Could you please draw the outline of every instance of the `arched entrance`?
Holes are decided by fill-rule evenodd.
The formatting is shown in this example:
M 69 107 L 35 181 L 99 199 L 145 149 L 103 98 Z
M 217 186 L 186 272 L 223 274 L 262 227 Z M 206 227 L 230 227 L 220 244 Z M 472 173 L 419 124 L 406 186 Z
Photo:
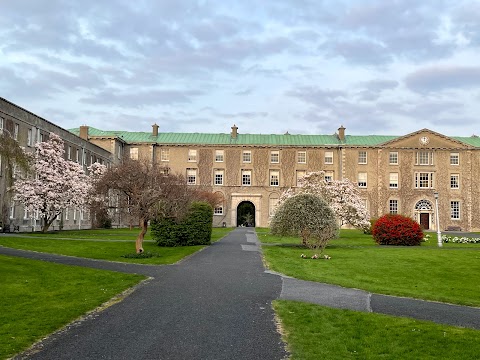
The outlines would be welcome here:
M 255 206 L 252 202 L 248 201 L 241 201 L 237 207 L 237 226 L 242 226 L 255 227 Z
M 416 219 L 421 226 L 422 226 L 424 230 L 428 230 L 432 227 L 431 226 L 433 215 L 433 208 L 432 203 L 428 200 L 423 199 L 419 201 L 418 201 L 415 206 L 415 215 Z

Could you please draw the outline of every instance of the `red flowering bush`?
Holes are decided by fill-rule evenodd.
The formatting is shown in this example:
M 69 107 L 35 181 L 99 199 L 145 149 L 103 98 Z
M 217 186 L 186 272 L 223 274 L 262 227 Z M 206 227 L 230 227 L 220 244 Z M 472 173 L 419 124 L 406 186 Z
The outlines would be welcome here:
M 377 244 L 384 245 L 419 246 L 423 238 L 423 232 L 419 224 L 411 218 L 402 215 L 394 214 L 396 215 L 388 214 L 378 219 L 373 226 L 372 233 L 374 239 Z

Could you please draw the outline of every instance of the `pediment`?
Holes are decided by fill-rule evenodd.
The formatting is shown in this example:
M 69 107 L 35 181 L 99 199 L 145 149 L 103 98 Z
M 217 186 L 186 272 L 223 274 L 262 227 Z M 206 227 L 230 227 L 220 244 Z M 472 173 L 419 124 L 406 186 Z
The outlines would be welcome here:
M 469 148 L 469 145 L 455 139 L 433 131 L 428 129 L 423 129 L 397 138 L 381 144 L 382 147 L 393 148 L 419 148 L 438 149 L 436 148 L 445 149 L 464 149 Z

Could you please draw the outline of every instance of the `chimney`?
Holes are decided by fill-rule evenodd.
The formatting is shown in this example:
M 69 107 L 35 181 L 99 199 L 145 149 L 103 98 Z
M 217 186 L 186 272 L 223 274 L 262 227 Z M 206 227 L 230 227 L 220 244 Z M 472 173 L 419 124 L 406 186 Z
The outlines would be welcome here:
M 83 140 L 88 140 L 88 133 L 89 127 L 85 125 L 81 125 L 80 128 L 79 134 L 80 138 L 85 139 Z
M 341 125 L 339 129 L 338 127 L 338 137 L 340 141 L 344 141 L 345 139 L 345 132 L 346 128 Z
M 158 135 L 159 126 L 156 123 L 152 125 L 152 135 L 155 137 L 159 136 Z
M 231 127 L 232 131 L 231 132 L 231 137 L 234 139 L 236 139 L 238 134 L 237 132 L 238 128 L 234 123 L 233 127 Z

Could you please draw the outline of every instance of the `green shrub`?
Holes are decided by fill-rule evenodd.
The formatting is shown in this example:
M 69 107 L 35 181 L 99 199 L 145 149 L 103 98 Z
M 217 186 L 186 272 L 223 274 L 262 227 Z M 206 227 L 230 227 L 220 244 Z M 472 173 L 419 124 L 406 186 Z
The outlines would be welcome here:
M 212 231 L 213 211 L 212 207 L 208 203 L 200 202 L 193 202 L 190 206 L 184 219 L 180 220 L 172 218 L 163 218 L 155 219 L 151 224 L 151 229 L 152 237 L 156 242 L 158 246 L 170 247 L 179 246 L 184 246 L 203 245 L 210 244 Z
M 276 211 L 271 223 L 271 233 L 275 235 L 286 236 L 300 236 L 302 239 L 302 244 L 312 249 L 319 249 L 323 251 L 328 241 L 336 237 L 338 232 L 338 226 L 334 212 L 326 202 L 318 196 L 306 193 L 302 193 L 291 197 L 284 201 Z
M 380 245 L 390 245 L 413 246 L 419 246 L 423 239 L 423 232 L 419 224 L 411 218 L 402 215 L 394 214 L 388 214 L 379 218 L 375 223 L 372 230 L 373 237 L 376 243 Z

